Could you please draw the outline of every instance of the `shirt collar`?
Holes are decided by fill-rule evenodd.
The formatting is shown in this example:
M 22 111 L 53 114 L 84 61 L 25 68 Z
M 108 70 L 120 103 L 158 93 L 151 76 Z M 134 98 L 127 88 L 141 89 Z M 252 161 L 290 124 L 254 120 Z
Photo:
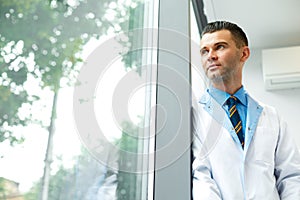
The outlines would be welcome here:
M 218 89 L 211 86 L 210 86 L 208 90 L 207 89 L 208 93 L 221 105 L 224 105 L 227 100 L 231 95 L 228 93 Z M 247 103 L 246 92 L 243 86 L 233 95 L 244 105 L 247 106 Z

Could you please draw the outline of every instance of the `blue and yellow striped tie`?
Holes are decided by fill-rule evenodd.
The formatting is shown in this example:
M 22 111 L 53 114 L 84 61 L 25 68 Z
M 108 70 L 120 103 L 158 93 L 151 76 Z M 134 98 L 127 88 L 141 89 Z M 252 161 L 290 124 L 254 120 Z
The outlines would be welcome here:
M 239 139 L 242 146 L 243 148 L 244 146 L 244 137 L 243 133 L 241 120 L 238 112 L 236 108 L 237 98 L 233 96 L 231 96 L 227 101 L 229 113 L 230 115 L 230 119 L 237 135 Z

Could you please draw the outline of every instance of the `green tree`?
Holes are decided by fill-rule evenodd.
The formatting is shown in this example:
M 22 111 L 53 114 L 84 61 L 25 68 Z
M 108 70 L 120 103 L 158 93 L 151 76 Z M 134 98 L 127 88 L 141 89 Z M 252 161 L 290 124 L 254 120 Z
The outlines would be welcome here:
M 58 159 L 56 164 L 59 165 L 58 169 L 55 174 L 50 176 L 49 189 L 49 199 L 54 200 L 66 200 L 70 199 L 75 200 L 95 200 L 97 196 L 102 187 L 107 188 L 111 187 L 111 190 L 115 190 L 117 186 L 116 177 L 117 171 L 108 169 L 105 165 L 100 163 L 83 147 L 81 155 L 74 157 L 74 162 L 76 163 L 72 168 L 68 168 L 64 167 L 61 159 Z M 25 200 L 34 200 L 39 199 L 39 193 L 41 185 L 41 179 L 39 183 L 38 181 L 25 196 Z M 107 182 L 108 179 L 112 179 L 112 182 Z
M 4 180 L 1 176 L 0 179 L 0 199 L 4 198 L 5 196 L 5 191 Z
M 123 130 L 124 130 L 121 137 L 118 143 L 117 143 L 120 150 L 121 150 L 119 154 L 118 165 L 120 169 L 127 169 L 127 166 L 130 166 L 138 171 L 137 162 L 137 158 L 132 156 L 128 157 L 127 154 L 129 152 L 135 154 L 135 155 L 139 153 L 139 148 L 138 146 L 141 141 L 139 135 L 139 128 L 135 126 L 128 122 L 123 122 Z M 138 195 L 139 186 L 138 188 L 136 184 L 140 175 L 140 174 L 132 172 L 123 171 L 119 171 L 117 177 L 118 182 L 117 191 L 117 199 L 119 200 L 140 199 Z
M 20 138 L 12 134 L 10 127 L 18 125 L 25 125 L 32 122 L 30 116 L 23 118 L 19 117 L 18 112 L 24 103 L 32 103 L 39 97 L 30 95 L 24 88 L 24 84 L 28 79 L 28 73 L 40 81 L 39 83 L 42 88 L 50 87 L 54 94 L 54 99 L 59 88 L 67 84 L 73 84 L 76 80 L 76 76 L 81 62 L 80 53 L 84 45 L 93 37 L 97 38 L 106 34 L 108 30 L 116 32 L 125 31 L 132 27 L 129 16 L 135 9 L 123 3 L 117 5 L 117 1 L 105 0 L 91 0 L 87 1 L 83 0 L 73 1 L 72 5 L 60 0 L 30 0 L 26 1 L 8 0 L 0 0 L 0 51 L 1 55 L 0 60 L 0 97 L 1 101 L 0 110 L 0 142 L 8 140 L 12 143 L 19 141 Z M 133 62 L 128 61 L 126 66 L 131 67 Z
M 67 84 L 74 84 L 82 60 L 80 54 L 84 45 L 93 37 L 98 38 L 110 31 L 116 32 L 138 27 L 133 22 L 134 18 L 129 18 L 130 15 L 135 15 L 135 10 L 136 6 L 129 6 L 124 2 L 120 2 L 108 0 L 82 0 L 72 1 L 56 0 L 30 0 L 26 1 L 10 0 L 0 0 L 0 51 L 1 55 L 0 62 L 0 128 L 0 143 L 6 140 L 13 144 L 23 141 L 20 136 L 14 135 L 11 127 L 22 125 L 24 126 L 33 121 L 30 114 L 24 117 L 19 115 L 19 110 L 25 105 L 31 105 L 40 97 L 30 94 L 23 85 L 28 81 L 28 77 L 33 77 L 38 80 L 41 88 L 50 88 L 53 94 L 53 100 L 50 124 L 39 123 L 47 128 L 49 132 L 47 152 L 46 152 L 44 176 L 42 183 L 43 195 L 43 199 L 47 199 L 50 173 L 50 165 L 52 161 L 52 141 L 54 130 L 54 123 L 56 116 L 56 107 L 57 95 L 60 88 Z M 134 53 L 136 54 L 123 57 L 127 67 L 139 66 L 140 53 Z M 143 6 L 137 1 L 133 1 L 131 5 Z M 134 44 L 134 39 L 129 36 L 130 42 Z

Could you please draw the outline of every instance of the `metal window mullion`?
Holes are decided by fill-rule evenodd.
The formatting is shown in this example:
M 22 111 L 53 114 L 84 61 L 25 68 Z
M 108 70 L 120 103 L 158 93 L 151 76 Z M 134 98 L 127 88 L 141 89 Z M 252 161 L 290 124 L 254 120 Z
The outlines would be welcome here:
M 160 0 L 159 7 L 158 55 L 157 80 L 157 100 L 156 123 L 155 158 L 154 196 L 154 200 L 172 199 L 173 200 L 191 200 L 191 152 L 190 145 L 191 141 L 190 112 L 191 108 L 190 97 L 190 38 L 190 2 L 179 0 Z

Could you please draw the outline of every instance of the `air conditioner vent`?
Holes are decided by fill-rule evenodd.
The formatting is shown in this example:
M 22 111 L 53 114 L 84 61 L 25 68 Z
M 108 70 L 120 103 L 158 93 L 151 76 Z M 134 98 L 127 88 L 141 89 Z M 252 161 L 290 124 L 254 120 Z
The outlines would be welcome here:
M 266 49 L 262 51 L 262 60 L 263 74 L 265 86 L 266 90 L 285 89 L 296 88 L 300 88 L 300 64 L 299 60 L 300 56 L 300 45 L 295 47 L 289 47 L 273 49 Z

